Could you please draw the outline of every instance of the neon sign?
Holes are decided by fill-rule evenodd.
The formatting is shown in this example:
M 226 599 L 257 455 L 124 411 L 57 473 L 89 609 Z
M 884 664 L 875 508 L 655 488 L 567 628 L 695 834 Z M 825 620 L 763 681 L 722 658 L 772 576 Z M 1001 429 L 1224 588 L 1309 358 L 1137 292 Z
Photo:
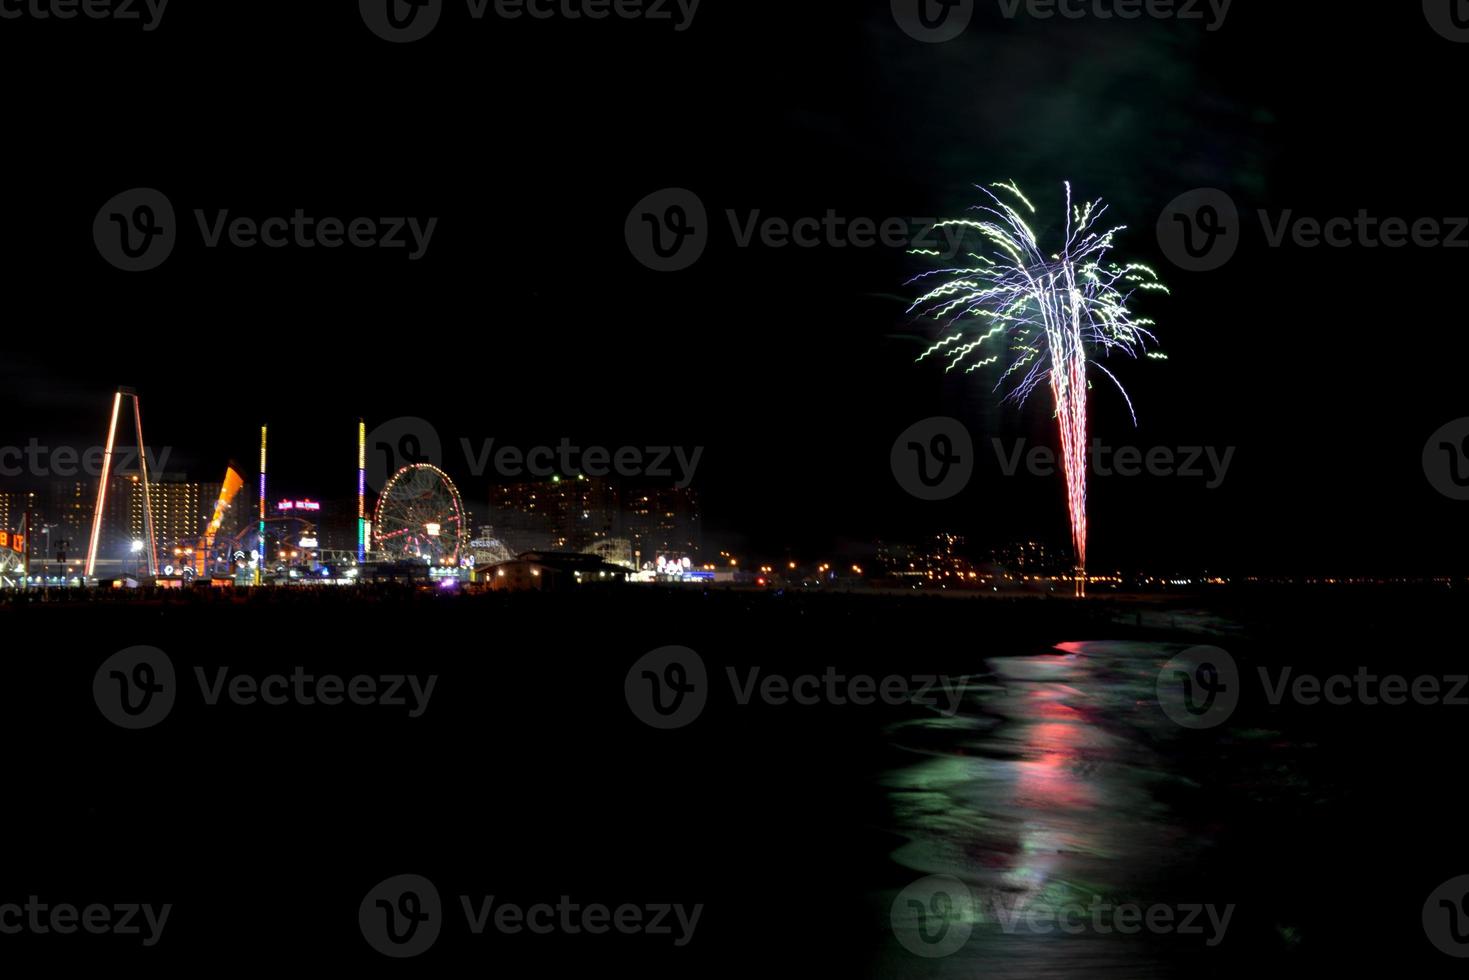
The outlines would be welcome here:
M 310 511 L 315 512 L 321 510 L 321 504 L 308 499 L 306 500 L 292 501 L 288 500 L 279 502 L 277 506 L 277 511 Z

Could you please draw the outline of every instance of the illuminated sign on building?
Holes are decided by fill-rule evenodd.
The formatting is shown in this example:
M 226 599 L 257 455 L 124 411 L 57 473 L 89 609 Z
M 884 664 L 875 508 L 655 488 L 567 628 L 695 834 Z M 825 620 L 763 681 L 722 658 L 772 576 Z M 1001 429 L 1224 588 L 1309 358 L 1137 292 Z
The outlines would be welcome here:
M 13 534 L 7 531 L 0 531 L 0 548 L 8 548 L 18 553 L 24 553 L 25 549 L 26 541 L 25 535 L 17 533 Z
M 321 510 L 321 504 L 308 499 L 306 500 L 292 501 L 288 500 L 279 502 L 276 509 L 281 512 L 292 511 L 308 511 L 315 512 Z

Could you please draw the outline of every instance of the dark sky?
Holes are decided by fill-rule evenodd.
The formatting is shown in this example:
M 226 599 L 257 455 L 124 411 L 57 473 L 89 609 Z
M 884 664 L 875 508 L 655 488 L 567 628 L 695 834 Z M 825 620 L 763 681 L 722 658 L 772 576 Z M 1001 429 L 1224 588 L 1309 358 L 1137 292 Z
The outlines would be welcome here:
M 1239 569 L 1463 571 L 1465 510 L 1427 485 L 1419 457 L 1431 432 L 1468 412 L 1460 294 L 1468 251 L 1267 248 L 1254 211 L 1417 218 L 1467 215 L 1457 98 L 1469 52 L 1430 31 L 1416 3 L 1361 14 L 1321 5 L 1237 3 L 1216 33 L 1197 23 L 1003 20 L 989 2 L 960 41 L 921 45 L 896 29 L 887 5 L 705 2 L 688 32 L 643 22 L 469 24 L 458 5 L 428 40 L 395 47 L 368 35 L 351 4 L 177 7 L 152 34 L 114 24 L 6 22 L 0 35 L 11 184 L 2 248 L 8 325 L 0 359 L 0 443 L 100 440 L 110 390 L 121 382 L 142 390 L 150 442 L 172 446 L 193 477 L 214 478 L 229 458 L 252 460 L 258 424 L 272 423 L 280 491 L 326 498 L 353 485 L 351 425 L 411 414 L 429 419 L 446 441 L 704 446 L 698 481 L 710 529 L 742 532 L 756 547 L 818 550 L 839 542 L 957 528 L 979 540 L 1066 535 L 1060 480 L 1001 479 L 991 457 L 958 501 L 922 505 L 895 486 L 887 456 L 896 434 L 925 416 L 955 414 L 979 437 L 1054 441 L 1046 400 L 1000 409 L 987 384 L 912 362 L 927 337 L 903 316 L 906 278 L 927 266 L 894 250 L 735 248 L 723 212 L 879 218 L 954 214 L 980 198 L 972 183 L 1015 178 L 1046 213 L 1058 213 L 1062 179 L 1109 201 L 1125 233 L 1118 254 L 1157 266 L 1174 295 L 1146 303 L 1170 361 L 1116 366 L 1138 409 L 1140 428 L 1100 385 L 1091 427 L 1114 445 L 1236 447 L 1233 467 L 1219 490 L 1175 478 L 1093 482 L 1093 566 L 1175 563 Z M 251 215 L 438 216 L 430 254 L 411 264 L 399 253 L 203 249 L 191 224 L 193 207 Z M 181 243 L 161 269 L 129 276 L 103 263 L 90 237 L 91 219 L 110 196 L 139 185 L 164 190 L 185 221 Z M 671 185 L 696 190 L 714 218 L 714 243 L 690 271 L 659 275 L 636 263 L 623 241 L 624 218 L 641 196 Z M 1152 229 L 1167 202 L 1200 185 L 1226 189 L 1247 217 L 1239 255 L 1219 272 L 1187 273 L 1168 265 Z M 470 501 L 483 501 L 487 484 L 450 463 Z

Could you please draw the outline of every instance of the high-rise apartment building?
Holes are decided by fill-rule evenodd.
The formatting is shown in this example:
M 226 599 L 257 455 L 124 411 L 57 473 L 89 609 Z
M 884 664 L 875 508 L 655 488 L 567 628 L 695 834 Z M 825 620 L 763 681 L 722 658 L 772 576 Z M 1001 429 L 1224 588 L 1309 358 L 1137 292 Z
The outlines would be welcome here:
M 585 551 L 597 543 L 617 536 L 620 522 L 619 491 L 615 484 L 605 479 L 578 476 L 538 482 L 498 485 L 491 488 L 489 522 L 495 536 L 514 553 L 533 551 Z
M 702 551 L 702 526 L 697 493 L 691 488 L 643 489 L 629 496 L 623 522 L 624 534 L 632 543 L 634 561 L 640 568 L 655 562 L 659 555 L 672 558 L 688 557 L 697 561 Z

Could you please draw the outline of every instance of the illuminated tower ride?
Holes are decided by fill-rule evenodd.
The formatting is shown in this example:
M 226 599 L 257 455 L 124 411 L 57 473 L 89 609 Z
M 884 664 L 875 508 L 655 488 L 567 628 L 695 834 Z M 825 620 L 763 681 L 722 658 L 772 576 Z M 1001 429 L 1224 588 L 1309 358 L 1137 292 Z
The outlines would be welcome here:
M 366 563 L 366 545 L 367 539 L 365 509 L 365 496 L 366 432 L 364 419 L 359 419 L 358 428 L 358 475 L 357 498 L 357 562 L 359 569 Z
M 267 559 L 266 550 L 266 529 L 267 507 L 266 498 L 267 426 L 262 425 L 261 432 L 259 467 L 259 505 L 258 546 L 255 580 L 255 585 L 260 585 L 263 578 L 263 568 Z
M 130 399 L 135 422 L 138 460 L 144 505 L 145 547 L 149 577 L 156 577 L 158 568 L 146 450 L 143 438 L 138 394 L 132 388 L 120 387 L 115 392 L 99 483 L 98 492 L 85 569 L 85 578 L 94 578 L 107 492 L 116 440 L 118 422 L 124 396 Z

